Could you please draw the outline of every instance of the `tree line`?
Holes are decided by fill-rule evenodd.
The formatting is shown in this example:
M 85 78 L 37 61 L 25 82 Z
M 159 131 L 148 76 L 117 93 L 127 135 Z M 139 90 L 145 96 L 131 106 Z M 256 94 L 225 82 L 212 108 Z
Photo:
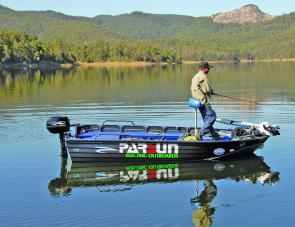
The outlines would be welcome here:
M 20 32 L 2 31 L 0 33 L 0 62 L 5 64 L 14 63 L 37 63 L 46 61 L 47 62 L 65 63 L 86 62 L 95 62 L 99 61 L 104 62 L 120 61 L 124 62 L 135 61 L 160 62 L 178 62 L 182 59 L 173 54 L 167 49 L 161 49 L 148 43 L 112 40 L 107 42 L 98 40 L 95 44 L 86 44 L 74 45 L 62 40 L 57 40 L 49 42 L 40 41 L 37 36 L 31 36 L 25 33 Z
M 154 41 L 111 40 L 107 41 L 103 40 L 99 40 L 94 44 L 79 44 L 75 45 L 60 39 L 49 42 L 40 41 L 37 36 L 32 36 L 22 32 L 0 31 L 0 62 L 4 64 L 17 63 L 25 63 L 27 64 L 45 62 L 65 63 L 88 62 L 112 62 L 116 61 L 123 62 L 141 61 L 150 62 L 156 62 L 179 63 L 184 60 L 240 60 L 240 58 L 254 59 L 255 55 L 248 53 L 234 52 L 230 51 L 226 52 L 206 43 L 202 43 L 194 41 L 188 41 L 171 39 Z
M 295 35 L 295 30 L 287 34 L 278 34 L 259 40 L 252 39 L 250 42 L 244 43 L 244 41 L 228 43 L 227 39 L 209 40 L 186 38 L 176 38 L 152 40 L 143 41 L 127 39 L 98 39 L 93 43 L 74 44 L 70 43 L 66 40 L 60 39 L 49 41 L 42 41 L 36 36 L 29 35 L 23 32 L 5 31 L 0 31 L 0 63 L 4 64 L 17 63 L 23 63 L 27 64 L 44 62 L 65 63 L 88 62 L 112 62 L 116 61 L 123 62 L 141 61 L 150 62 L 157 62 L 178 63 L 193 60 L 197 61 L 204 60 L 224 60 L 239 61 L 243 59 L 249 60 L 279 58 L 295 58 L 295 46 L 293 41 L 287 37 Z

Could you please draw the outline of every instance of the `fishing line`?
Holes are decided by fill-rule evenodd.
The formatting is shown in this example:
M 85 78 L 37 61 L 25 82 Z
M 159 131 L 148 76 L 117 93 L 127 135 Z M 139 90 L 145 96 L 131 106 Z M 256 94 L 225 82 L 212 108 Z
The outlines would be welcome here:
M 241 99 L 232 97 L 219 94 L 215 93 L 212 94 L 218 96 L 228 98 L 235 100 L 237 100 L 250 103 L 252 104 L 256 104 L 256 105 L 260 103 L 250 101 L 248 100 Z

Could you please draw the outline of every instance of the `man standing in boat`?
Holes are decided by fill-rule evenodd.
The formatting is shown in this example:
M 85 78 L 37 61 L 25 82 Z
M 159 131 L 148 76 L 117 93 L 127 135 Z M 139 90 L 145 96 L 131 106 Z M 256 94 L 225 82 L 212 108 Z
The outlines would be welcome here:
M 217 132 L 214 131 L 213 125 L 216 120 L 216 115 L 215 111 L 211 108 L 211 106 L 209 102 L 210 97 L 214 94 L 213 90 L 210 86 L 207 76 L 210 70 L 213 66 L 212 66 L 207 62 L 202 62 L 198 65 L 199 69 L 199 72 L 193 77 L 192 82 L 191 88 L 192 92 L 192 97 L 197 100 L 202 104 L 199 108 L 204 124 L 200 131 L 196 134 L 196 136 L 201 137 L 205 134 L 209 132 L 214 140 L 219 140 L 219 136 Z

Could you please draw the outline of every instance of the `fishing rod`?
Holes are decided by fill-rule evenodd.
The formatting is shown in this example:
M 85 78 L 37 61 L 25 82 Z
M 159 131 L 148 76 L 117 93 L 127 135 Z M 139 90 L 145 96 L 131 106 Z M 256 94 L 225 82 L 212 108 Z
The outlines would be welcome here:
M 256 102 L 254 102 L 242 99 L 232 97 L 219 94 L 215 93 L 212 94 L 218 96 L 228 98 L 235 100 L 237 100 L 250 103 L 253 104 L 259 104 Z

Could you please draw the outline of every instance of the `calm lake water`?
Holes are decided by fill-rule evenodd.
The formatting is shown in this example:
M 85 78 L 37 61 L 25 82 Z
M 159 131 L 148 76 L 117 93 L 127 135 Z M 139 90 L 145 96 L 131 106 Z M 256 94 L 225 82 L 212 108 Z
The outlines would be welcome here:
M 295 63 L 257 63 L 255 64 L 216 64 L 209 75 L 213 87 L 216 92 L 226 95 L 258 102 L 259 106 L 216 97 L 211 102 L 219 117 L 254 122 L 266 121 L 277 124 L 281 127 L 281 136 L 269 138 L 263 149 L 256 150 L 256 156 L 240 160 L 228 160 L 217 162 L 207 162 L 136 165 L 119 164 L 79 165 L 61 159 L 58 137 L 49 133 L 45 127 L 46 120 L 53 115 L 67 115 L 73 123 L 100 123 L 106 119 L 133 120 L 136 124 L 153 125 L 193 126 L 194 116 L 193 110 L 185 103 L 190 96 L 190 82 L 197 69 L 192 65 L 134 68 L 90 69 L 82 68 L 69 70 L 33 71 L 1 70 L 0 75 L 0 183 L 0 225 L 5 226 L 74 226 L 231 226 L 294 226 L 294 216 L 295 160 L 293 144 L 295 129 Z M 228 127 L 216 124 L 216 127 Z

